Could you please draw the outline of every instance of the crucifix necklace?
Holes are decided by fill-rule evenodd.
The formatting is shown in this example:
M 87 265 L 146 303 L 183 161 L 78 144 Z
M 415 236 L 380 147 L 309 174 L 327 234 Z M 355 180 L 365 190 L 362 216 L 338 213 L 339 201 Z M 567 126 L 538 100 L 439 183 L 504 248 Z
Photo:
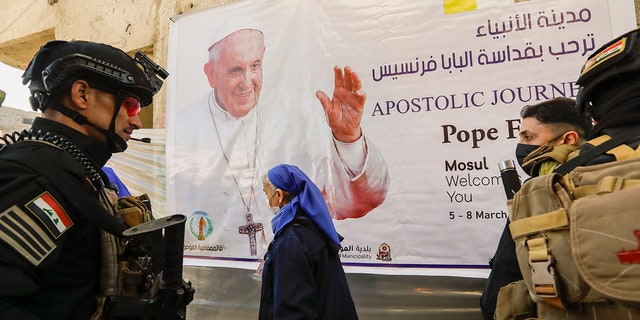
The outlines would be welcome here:
M 238 178 L 234 172 L 231 163 L 230 157 L 225 150 L 218 126 L 212 108 L 211 102 L 214 97 L 212 92 L 209 101 L 209 111 L 215 130 L 220 148 L 230 174 L 238 192 L 243 206 L 246 210 L 245 217 L 246 224 L 239 227 L 239 234 L 246 234 L 249 238 L 250 255 L 254 256 L 257 255 L 256 235 L 257 231 L 262 231 L 264 238 L 264 233 L 262 223 L 254 223 L 251 211 L 252 202 L 255 194 L 255 185 L 257 149 L 257 122 L 255 126 L 255 138 L 253 148 L 253 155 L 252 164 L 248 153 L 249 147 L 246 122 L 241 118 L 241 124 L 243 139 L 247 153 L 247 165 L 251 171 L 251 182 L 249 187 L 250 193 L 246 200 Z M 242 175 L 239 172 L 238 176 Z

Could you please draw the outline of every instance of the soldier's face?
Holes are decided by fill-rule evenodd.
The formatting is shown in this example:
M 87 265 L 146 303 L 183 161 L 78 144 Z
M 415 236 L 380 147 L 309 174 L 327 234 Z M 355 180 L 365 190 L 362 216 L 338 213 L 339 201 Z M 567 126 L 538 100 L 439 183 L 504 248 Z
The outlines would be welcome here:
M 539 121 L 534 117 L 528 117 L 521 120 L 519 138 L 519 143 L 523 144 L 536 145 L 540 146 L 546 143 L 549 143 L 553 145 L 560 144 L 563 142 L 561 139 L 557 139 L 558 137 L 551 126 L 543 123 Z
M 92 104 L 86 110 L 85 116 L 94 124 L 100 128 L 108 130 L 115 111 L 116 105 L 120 100 L 114 94 L 94 88 L 89 88 L 88 101 Z M 115 116 L 115 133 L 126 141 L 129 140 L 133 131 L 142 127 L 141 121 L 138 115 L 140 108 L 135 106 L 139 106 L 139 102 L 134 94 L 121 103 L 118 113 Z M 92 130 L 88 130 L 88 135 L 104 142 L 105 138 L 104 133 Z M 125 105 L 126 102 L 132 105 Z

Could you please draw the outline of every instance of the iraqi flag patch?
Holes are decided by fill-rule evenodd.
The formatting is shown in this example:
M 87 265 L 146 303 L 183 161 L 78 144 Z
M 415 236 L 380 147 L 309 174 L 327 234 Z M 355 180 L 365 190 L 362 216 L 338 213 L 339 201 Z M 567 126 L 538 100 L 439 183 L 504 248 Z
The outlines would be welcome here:
M 626 37 L 617 41 L 606 48 L 589 59 L 585 64 L 581 72 L 580 76 L 582 76 L 599 65 L 620 54 L 625 51 L 627 38 Z
M 67 229 L 73 225 L 73 224 L 66 212 L 58 202 L 53 198 L 49 192 L 46 191 L 28 203 L 24 206 L 35 215 L 46 227 L 46 228 L 55 239 L 58 239 Z

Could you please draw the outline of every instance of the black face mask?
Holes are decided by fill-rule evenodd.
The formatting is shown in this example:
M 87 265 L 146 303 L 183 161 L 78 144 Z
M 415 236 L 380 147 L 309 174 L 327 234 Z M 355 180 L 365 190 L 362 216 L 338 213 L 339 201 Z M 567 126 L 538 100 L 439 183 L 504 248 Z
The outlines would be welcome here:
M 515 150 L 515 155 L 518 163 L 523 169 L 525 172 L 529 172 L 523 167 L 522 167 L 525 158 L 532 152 L 539 148 L 541 146 L 539 145 L 535 145 L 518 143 Z
M 530 174 L 530 170 L 532 165 L 529 165 L 523 168 L 523 164 L 526 157 L 534 151 L 540 148 L 541 146 L 550 144 L 552 142 L 563 136 L 566 133 L 564 133 L 550 140 L 542 145 L 538 145 L 526 144 L 518 143 L 515 151 L 516 159 L 521 168 L 528 174 Z

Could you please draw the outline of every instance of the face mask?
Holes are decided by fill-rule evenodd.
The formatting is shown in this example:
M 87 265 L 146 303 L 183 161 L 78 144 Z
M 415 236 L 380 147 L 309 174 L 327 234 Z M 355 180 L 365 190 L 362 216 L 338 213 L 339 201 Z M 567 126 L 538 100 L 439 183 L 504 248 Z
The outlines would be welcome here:
M 270 209 L 273 215 L 277 215 L 279 212 L 281 208 L 277 206 L 271 206 Z
M 275 215 L 279 212 L 281 208 L 279 206 L 280 202 L 277 202 L 279 203 L 275 206 L 271 206 L 269 207 L 273 214 Z M 274 194 L 276 194 L 277 189 L 272 192 L 272 193 L 267 199 L 268 203 L 270 201 L 271 197 L 273 197 Z
M 540 147 L 539 145 L 534 145 L 518 143 L 516 147 L 515 154 L 517 160 L 520 166 L 522 167 L 525 158 L 532 152 Z
M 530 173 L 530 166 L 523 167 L 524 159 L 530 154 L 541 147 L 541 145 L 535 145 L 518 143 L 515 152 L 516 158 L 520 166 L 526 173 Z M 564 135 L 564 133 L 548 141 L 543 145 L 547 145 L 556 140 Z

